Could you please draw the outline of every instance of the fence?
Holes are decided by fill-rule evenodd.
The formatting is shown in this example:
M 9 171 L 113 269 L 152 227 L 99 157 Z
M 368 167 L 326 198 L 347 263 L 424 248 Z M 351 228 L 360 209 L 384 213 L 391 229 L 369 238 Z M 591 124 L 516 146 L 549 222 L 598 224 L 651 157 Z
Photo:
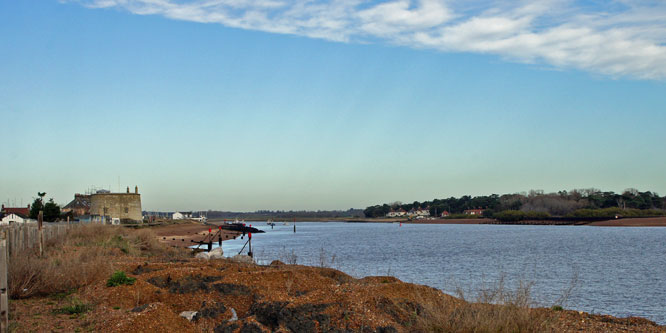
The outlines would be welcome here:
M 43 243 L 56 238 L 64 236 L 70 227 L 70 224 L 46 224 L 42 226 L 42 234 L 43 240 L 40 244 L 40 235 L 38 223 L 21 223 L 0 227 L 0 329 L 0 333 L 8 332 L 8 315 L 9 311 L 8 304 L 8 289 L 7 278 L 10 256 L 33 248 L 42 250 Z
M 0 323 L 0 332 L 3 333 L 8 332 L 8 316 L 9 312 L 8 303 L 8 283 L 7 279 L 8 265 L 7 241 L 6 234 L 5 230 L 0 229 L 0 316 L 1 314 Z
M 38 249 L 40 241 L 39 236 L 38 223 L 23 223 L 2 227 L 7 233 L 7 245 L 9 257 L 10 256 L 32 248 Z M 44 238 L 44 242 L 60 237 L 64 236 L 70 226 L 63 224 L 44 224 L 42 232 Z

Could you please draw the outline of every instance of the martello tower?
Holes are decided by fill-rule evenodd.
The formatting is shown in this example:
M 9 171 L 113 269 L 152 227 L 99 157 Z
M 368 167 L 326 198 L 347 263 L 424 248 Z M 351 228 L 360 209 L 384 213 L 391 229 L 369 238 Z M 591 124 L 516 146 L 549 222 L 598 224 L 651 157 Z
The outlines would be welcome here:
M 131 193 L 128 186 L 126 193 L 113 193 L 103 190 L 91 195 L 91 201 L 90 214 L 93 216 L 102 216 L 111 219 L 117 218 L 123 221 L 141 221 L 142 219 L 141 199 L 138 190 L 138 186 L 135 186 L 134 193 Z

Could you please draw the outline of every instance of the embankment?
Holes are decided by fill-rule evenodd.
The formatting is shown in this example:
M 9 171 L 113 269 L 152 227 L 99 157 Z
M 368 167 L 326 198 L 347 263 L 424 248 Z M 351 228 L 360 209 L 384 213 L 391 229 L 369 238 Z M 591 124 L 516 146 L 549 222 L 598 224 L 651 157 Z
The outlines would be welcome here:
M 11 302 L 10 312 L 12 332 L 49 331 L 157 332 L 428 332 L 496 332 L 500 331 L 541 332 L 666 332 L 666 328 L 642 318 L 621 318 L 570 311 L 533 308 L 527 290 L 511 293 L 500 290 L 502 305 L 469 302 L 443 293 L 437 289 L 403 282 L 393 277 L 380 276 L 357 279 L 331 268 L 288 265 L 277 262 L 264 266 L 236 262 L 228 259 L 208 260 L 193 259 L 187 250 L 164 247 L 156 233 L 148 229 L 131 230 L 115 227 L 97 226 L 77 231 L 73 238 L 65 237 L 61 243 L 50 244 L 45 257 L 26 260 L 35 254 L 26 253 L 20 258 L 35 267 L 24 267 L 23 275 L 11 271 L 11 283 L 20 283 L 37 276 L 42 281 L 52 281 L 49 290 L 35 284 L 33 292 Z M 117 286 L 108 286 L 110 272 L 121 270 L 129 276 Z M 179 315 L 186 311 L 194 311 L 191 321 Z M 73 277 L 79 279 L 66 285 L 60 283 Z M 71 270 L 60 270 L 58 264 Z

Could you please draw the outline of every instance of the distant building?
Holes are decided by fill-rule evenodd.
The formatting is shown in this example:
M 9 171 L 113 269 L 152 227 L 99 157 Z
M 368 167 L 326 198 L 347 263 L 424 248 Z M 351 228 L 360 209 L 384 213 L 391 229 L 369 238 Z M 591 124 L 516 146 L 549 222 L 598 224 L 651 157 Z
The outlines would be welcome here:
M 397 210 L 392 210 L 388 213 L 387 213 L 386 217 L 398 217 L 405 216 L 407 213 L 408 212 L 401 208 Z
M 28 221 L 27 215 L 23 215 L 14 213 L 12 213 L 5 215 L 0 221 L 0 225 L 6 225 L 16 223 L 24 223 Z
M 409 211 L 408 214 L 409 216 L 416 217 L 425 217 L 430 216 L 430 214 L 429 209 L 424 209 L 420 207 L 419 207 L 415 209 L 414 208 Z
M 90 214 L 91 199 L 91 195 L 80 194 L 76 193 L 73 200 L 62 208 L 61 211 L 64 215 L 71 212 L 73 217 L 77 217 Z
M 441 217 L 444 217 L 442 218 L 450 216 L 450 213 L 448 211 L 444 211 L 441 213 Z
M 176 212 L 172 215 L 172 219 L 175 220 L 188 219 L 192 218 L 192 212 Z
M 90 213 L 92 221 L 100 221 L 117 223 L 134 221 L 132 222 L 142 221 L 141 199 L 136 186 L 134 193 L 130 193 L 128 186 L 126 193 L 111 193 L 108 191 L 98 191 L 90 196 Z
M 7 215 L 11 214 L 15 214 L 27 217 L 30 215 L 30 205 L 27 205 L 27 207 L 6 207 L 3 203 L 0 210 L 0 213 Z
M 476 215 L 481 216 L 483 214 L 484 210 L 485 209 L 467 209 L 469 210 L 464 210 L 464 212 L 463 213 L 467 215 Z

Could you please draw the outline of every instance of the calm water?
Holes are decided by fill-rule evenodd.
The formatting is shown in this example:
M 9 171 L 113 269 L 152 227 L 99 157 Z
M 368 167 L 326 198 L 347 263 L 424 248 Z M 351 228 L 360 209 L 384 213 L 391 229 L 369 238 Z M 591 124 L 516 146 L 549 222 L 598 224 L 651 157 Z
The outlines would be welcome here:
M 253 224 L 267 233 L 253 235 L 252 243 L 255 256 L 262 264 L 277 259 L 288 262 L 293 251 L 299 264 L 318 265 L 324 257 L 328 266 L 340 269 L 356 277 L 371 275 L 392 275 L 404 281 L 432 286 L 454 295 L 458 287 L 472 295 L 478 290 L 498 282 L 502 275 L 507 287 L 515 287 L 519 281 L 534 282 L 533 293 L 536 302 L 543 306 L 552 306 L 570 285 L 574 284 L 574 289 L 564 307 L 572 309 L 618 316 L 641 316 L 666 325 L 666 228 L 610 228 L 575 226 L 509 226 L 487 225 L 417 225 L 342 223 L 297 223 L 297 232 L 293 233 L 293 226 L 277 225 L 274 230 L 262 223 Z M 223 242 L 225 255 L 236 255 L 247 239 Z

